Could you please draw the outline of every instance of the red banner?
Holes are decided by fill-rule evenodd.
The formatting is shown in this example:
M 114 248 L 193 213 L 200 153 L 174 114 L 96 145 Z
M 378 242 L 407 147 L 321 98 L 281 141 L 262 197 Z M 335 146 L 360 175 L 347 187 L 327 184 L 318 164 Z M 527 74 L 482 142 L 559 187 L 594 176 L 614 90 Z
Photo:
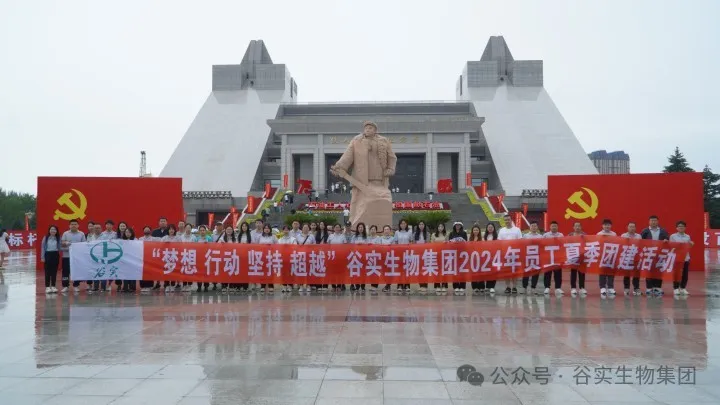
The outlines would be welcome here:
M 450 206 L 448 203 L 432 201 L 402 201 L 398 202 L 393 202 L 393 210 L 399 211 L 406 210 L 416 210 L 420 211 L 425 210 L 449 210 Z M 350 208 L 350 203 L 317 202 L 316 202 L 310 202 L 299 205 L 300 210 L 311 208 L 314 211 L 340 211 Z
M 158 225 L 158 221 L 161 216 L 167 217 L 170 223 L 183 217 L 182 178 L 152 178 L 100 177 L 38 177 L 37 215 L 37 228 L 43 236 L 51 224 L 57 225 L 62 233 L 69 228 L 69 221 L 74 219 L 79 221 L 81 231 L 86 232 L 88 220 L 102 224 L 109 219 L 114 221 L 116 228 L 120 221 L 124 221 L 138 233 L 142 234 L 142 227 L 146 225 L 154 227 Z M 38 253 L 37 268 L 42 268 Z M 39 254 L 39 243 L 36 250 Z
M 245 213 L 250 215 L 254 214 L 263 198 L 248 195 L 247 200 L 247 205 L 245 211 Z
M 287 189 L 288 187 L 288 183 L 289 177 L 288 179 L 288 174 L 284 174 L 283 177 L 283 189 Z
M 704 233 L 704 248 L 720 248 L 720 229 L 707 229 Z
M 452 179 L 439 179 L 437 182 L 437 192 L 440 193 L 452 193 L 453 191 Z
M 466 175 L 466 187 L 471 187 L 472 183 L 472 176 L 471 172 L 467 172 Z
M 527 203 L 522 203 L 521 206 L 522 211 L 523 215 L 527 216 L 528 212 L 529 204 Z
M 271 192 L 271 184 L 269 183 L 265 183 L 264 192 L 264 198 L 270 198 L 272 197 Z
M 543 224 L 543 228 L 541 228 L 545 231 L 549 231 L 549 223 L 548 214 L 547 212 L 543 212 L 543 220 L 542 218 Z
M 709 212 L 704 212 L 704 228 L 705 230 L 710 229 L 710 219 Z
M 212 230 L 215 225 L 215 213 L 208 213 L 208 225 Z
M 479 198 L 483 198 L 487 197 L 487 183 L 483 182 L 480 186 L 475 186 L 474 188 L 476 193 Z
M 316 284 L 325 283 L 415 283 L 505 279 L 521 277 L 559 268 L 577 268 L 587 273 L 626 275 L 673 280 L 680 277 L 684 258 L 690 249 L 688 244 L 610 237 L 588 236 L 471 243 L 444 243 L 413 245 L 322 245 L 318 246 L 234 244 L 230 243 L 214 244 L 145 242 L 143 250 L 142 279 L 234 283 Z
M 300 179 L 297 182 L 298 186 L 297 193 L 300 194 L 308 194 L 312 188 L 312 180 L 308 180 Z
M 703 235 L 703 214 L 704 210 L 702 173 L 688 173 L 636 174 L 612 175 L 573 175 L 548 177 L 548 206 L 549 220 L 558 222 L 561 232 L 566 233 L 571 232 L 574 222 L 579 222 L 586 233 L 595 233 L 601 230 L 603 219 L 610 219 L 613 223 L 613 230 L 619 234 L 625 232 L 629 222 L 635 222 L 638 233 L 647 227 L 650 215 L 658 215 L 660 225 L 670 234 L 675 233 L 675 223 L 680 220 L 687 222 L 687 232 L 695 243 L 690 255 L 695 258 L 692 270 L 705 270 L 702 241 Z
M 35 248 L 37 244 L 39 244 L 37 232 L 33 230 L 32 231 L 20 230 L 7 230 L 7 231 L 9 237 L 7 241 L 10 250 L 22 250 L 31 249 Z

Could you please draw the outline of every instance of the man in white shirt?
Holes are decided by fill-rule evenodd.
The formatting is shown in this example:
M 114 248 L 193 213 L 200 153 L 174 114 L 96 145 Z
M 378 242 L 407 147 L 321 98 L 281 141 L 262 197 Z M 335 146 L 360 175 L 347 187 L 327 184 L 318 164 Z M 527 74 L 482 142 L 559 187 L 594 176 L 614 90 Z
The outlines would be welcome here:
M 614 275 L 605 275 L 601 274 L 599 277 L 599 283 L 601 290 L 601 297 L 614 296 L 616 293 L 614 289 Z M 604 219 L 602 223 L 602 230 L 596 234 L 599 236 L 617 236 L 615 232 L 611 230 L 612 226 L 612 222 L 608 219 Z
M 627 226 L 627 232 L 622 234 L 621 237 L 631 239 L 640 239 L 642 238 L 640 234 L 636 232 L 636 224 L 633 222 L 629 222 Z M 640 285 L 640 281 L 639 277 L 632 277 L 633 295 L 637 296 L 641 295 Z M 624 277 L 623 279 L 624 291 L 625 295 L 629 295 L 631 291 L 630 288 L 631 277 Z
M 673 282 L 674 296 L 682 295 L 685 296 L 689 295 L 687 288 L 690 259 L 690 254 L 688 253 L 685 258 L 680 282 Z M 686 232 L 686 223 L 683 221 L 678 221 L 676 224 L 677 233 L 670 235 L 669 239 L 671 242 L 686 243 L 693 247 L 694 243 Z
M 556 269 L 545 272 L 544 277 L 544 294 L 549 295 L 552 278 L 554 278 L 555 289 L 555 293 L 558 297 L 563 294 L 563 290 L 561 289 L 562 283 L 562 269 Z M 545 238 L 560 238 L 564 235 L 558 231 L 559 226 L 555 220 L 550 223 L 550 231 L 545 233 L 543 236 Z
M 504 220 L 504 226 L 498 232 L 498 240 L 518 240 L 523 238 L 522 233 L 520 229 L 514 226 L 513 222 L 510 216 L 506 215 L 503 220 Z M 506 295 L 518 293 L 516 286 L 516 279 L 512 278 L 506 280 L 506 286 L 505 293 Z
M 521 293 L 528 294 L 528 295 L 536 293 L 536 289 L 540 274 L 539 273 L 529 277 L 523 277 L 522 282 L 522 288 Z M 539 239 L 543 238 L 543 234 L 539 230 L 538 224 L 535 220 L 530 223 L 530 231 L 526 234 L 524 236 L 525 239 Z M 528 285 L 530 285 L 530 289 L 528 289 Z
M 263 231 L 264 223 L 262 220 L 259 219 L 255 221 L 255 229 L 250 231 L 251 235 L 252 243 L 254 244 L 258 244 Z

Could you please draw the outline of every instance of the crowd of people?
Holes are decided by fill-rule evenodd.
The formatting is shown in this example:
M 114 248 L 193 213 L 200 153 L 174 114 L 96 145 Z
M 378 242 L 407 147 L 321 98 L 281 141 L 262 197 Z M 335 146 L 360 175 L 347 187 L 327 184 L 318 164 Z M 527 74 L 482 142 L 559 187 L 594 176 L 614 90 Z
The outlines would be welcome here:
M 301 223 L 295 221 L 279 230 L 258 219 L 253 224 L 244 221 L 237 230 L 218 221 L 211 232 L 205 225 L 199 225 L 196 230 L 191 223 L 169 224 L 166 218 L 160 218 L 157 229 L 145 225 L 140 236 L 124 222 L 119 222 L 116 228 L 112 220 L 105 221 L 104 229 L 101 224 L 93 222 L 88 223 L 87 235 L 80 230 L 78 221 L 70 221 L 70 229 L 61 234 L 57 226 L 51 225 L 41 243 L 41 259 L 44 263 L 46 294 L 57 293 L 56 280 L 59 265 L 62 271 L 61 292 L 68 292 L 71 284 L 69 250 L 71 243 L 113 239 L 151 241 L 207 243 L 239 243 L 309 245 L 326 244 L 364 244 L 395 245 L 446 242 L 453 243 L 563 237 L 556 222 L 551 222 L 547 232 L 541 232 L 537 222 L 531 222 L 529 231 L 525 233 L 515 226 L 511 218 L 506 215 L 501 226 L 491 222 L 483 228 L 477 224 L 473 225 L 468 233 L 461 222 L 455 222 L 449 230 L 442 224 L 431 230 L 422 220 L 413 228 L 403 219 L 394 230 L 389 224 L 380 229 L 359 222 L 353 229 L 349 224 Z M 247 292 L 274 293 L 274 285 L 224 284 L 194 283 L 175 281 L 163 282 L 143 280 L 139 282 L 141 292 L 157 290 L 190 292 L 194 291 Z M 543 273 L 543 286 L 539 288 L 540 275 L 505 280 L 504 294 L 550 295 L 554 286 L 554 295 L 563 296 L 563 270 L 557 269 Z M 682 220 L 676 223 L 676 232 L 671 235 L 659 225 L 657 215 L 649 218 L 649 226 L 638 233 L 636 224 L 631 222 L 620 236 L 624 238 L 663 240 L 693 244 L 686 230 L 686 224 Z M 468 291 L 466 282 L 454 282 L 451 289 L 447 283 L 434 283 L 433 293 L 440 295 L 450 292 L 457 294 L 496 294 L 496 281 L 472 281 Z M 300 293 L 332 291 L 336 293 L 345 291 L 366 292 L 366 285 L 286 285 L 281 288 L 282 293 L 291 293 L 296 290 Z M 571 296 L 587 296 L 584 273 L 576 269 L 570 269 Z M 673 295 L 689 295 L 687 289 L 690 255 L 685 258 L 681 280 L 673 283 Z M 614 276 L 599 275 L 599 292 L 602 297 L 616 296 Z M 371 284 L 368 290 L 375 292 L 411 294 L 410 284 L 385 285 L 381 291 L 378 284 Z M 638 277 L 623 277 L 624 295 L 643 295 Z M 647 279 L 644 295 L 663 296 L 662 279 Z M 85 281 L 90 292 L 112 291 L 112 284 L 105 281 Z M 134 292 L 138 283 L 134 280 L 115 280 L 115 286 L 118 292 Z M 604 220 L 598 235 L 616 236 L 611 220 Z M 568 236 L 586 235 L 580 223 L 576 223 Z M 82 280 L 71 280 L 74 292 L 79 292 Z M 422 294 L 428 293 L 428 284 L 420 284 L 418 291 Z

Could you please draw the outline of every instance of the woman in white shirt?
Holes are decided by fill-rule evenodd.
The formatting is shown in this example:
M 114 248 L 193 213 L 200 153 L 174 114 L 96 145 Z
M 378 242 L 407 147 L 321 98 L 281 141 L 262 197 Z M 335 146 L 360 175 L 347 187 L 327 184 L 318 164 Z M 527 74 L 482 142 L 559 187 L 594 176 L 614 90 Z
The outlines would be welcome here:
M 234 230 L 232 226 L 227 226 L 224 230 L 222 236 L 218 239 L 218 243 L 236 243 L 236 239 Z M 230 291 L 231 284 L 226 283 L 222 283 L 221 292 L 225 293 Z
M 406 220 L 400 219 L 398 226 L 398 231 L 394 235 L 397 244 L 402 245 L 407 245 L 413 243 L 413 234 Z M 398 284 L 396 292 L 411 293 L 410 284 Z
M 377 226 L 375 225 L 371 225 L 369 229 L 368 240 L 368 244 L 380 244 L 380 237 L 377 233 Z M 370 290 L 373 294 L 374 293 L 376 292 L 379 286 L 379 284 L 371 284 Z
M 250 244 L 253 243 L 252 235 L 249 224 L 247 222 L 243 222 L 240 226 L 239 232 L 237 236 L 237 242 L 240 243 Z M 251 290 L 249 283 L 239 283 L 237 284 L 231 284 L 230 288 L 238 288 L 242 292 Z
M 483 236 L 483 241 L 491 241 L 498 240 L 498 234 L 496 226 L 492 223 L 488 223 L 486 226 L 485 232 Z M 485 282 L 485 291 L 491 294 L 495 294 L 496 280 L 489 280 Z
M 297 244 L 297 240 L 291 235 L 290 230 L 290 226 L 284 225 L 281 232 L 281 236 L 278 240 L 278 244 L 288 244 L 293 245 Z M 283 284 L 281 292 L 284 293 L 292 293 L 293 288 L 292 284 Z
M 258 244 L 270 245 L 278 243 L 277 239 L 272 232 L 272 229 L 268 223 L 263 226 L 263 230 L 258 240 Z M 268 293 L 274 293 L 274 284 L 261 284 L 260 289 L 263 293 L 267 290 Z
M 182 242 L 181 236 L 177 234 L 177 228 L 173 223 L 168 226 L 168 234 L 162 237 L 161 240 L 163 242 Z M 181 285 L 175 281 L 165 282 L 165 291 L 170 292 L 176 289 L 179 289 Z
M 307 223 L 303 223 L 301 229 L 301 233 L 296 236 L 296 240 L 297 244 L 303 246 L 308 245 L 312 245 L 316 244 L 315 235 L 311 234 L 309 225 Z M 305 291 L 310 293 L 310 288 L 308 284 L 304 284 L 299 287 L 299 292 L 301 293 Z
M 356 231 L 355 235 L 353 239 L 353 244 L 361 245 L 365 245 L 370 243 L 367 233 L 366 226 L 363 222 L 357 224 Z M 365 284 L 351 284 L 351 290 L 365 293 Z
M 385 225 L 383 228 L 383 235 L 379 239 L 379 244 L 384 245 L 390 245 L 397 244 L 397 240 L 392 233 L 392 229 L 390 225 Z M 382 291 L 387 293 L 391 292 L 391 284 L 386 284 Z
M 419 221 L 416 227 L 413 240 L 417 244 L 424 244 L 430 242 L 430 234 L 427 229 L 426 225 L 423 221 Z M 428 284 L 426 283 L 419 283 L 419 292 L 423 294 L 427 292 L 427 288 Z
M 340 224 L 335 224 L 333 228 L 333 233 L 328 236 L 327 243 L 333 245 L 346 244 L 347 240 L 347 237 L 342 228 Z M 340 284 L 332 284 L 332 289 L 335 293 L 341 291 L 342 285 Z
M 431 243 L 442 243 L 447 241 L 447 233 L 444 224 L 440 223 L 437 227 L 436 232 L 431 234 Z M 434 288 L 437 295 L 442 294 L 447 292 L 448 283 L 434 283 Z

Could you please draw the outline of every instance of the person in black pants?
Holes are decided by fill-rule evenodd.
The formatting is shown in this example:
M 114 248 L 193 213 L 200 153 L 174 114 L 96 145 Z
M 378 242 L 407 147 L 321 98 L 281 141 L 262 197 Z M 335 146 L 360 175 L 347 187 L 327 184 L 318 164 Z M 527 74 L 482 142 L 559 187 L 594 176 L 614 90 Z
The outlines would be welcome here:
M 649 227 L 644 229 L 641 233 L 641 238 L 651 240 L 669 240 L 669 235 L 667 231 L 659 226 L 659 218 L 655 215 L 651 215 L 649 218 Z M 648 278 L 646 281 L 646 295 L 648 296 L 652 295 L 659 296 L 663 295 L 662 288 L 662 279 L 652 279 Z
M 521 292 L 529 295 L 533 293 L 537 293 L 536 289 L 539 279 L 540 274 L 539 273 L 532 276 L 523 277 L 522 282 L 522 288 Z M 528 239 L 539 239 L 543 238 L 543 234 L 540 231 L 538 225 L 536 221 L 532 221 L 530 224 L 530 231 L 523 236 L 523 238 Z M 529 291 L 528 286 L 531 286 Z
M 60 248 L 61 246 L 60 237 L 57 226 L 51 225 L 48 230 L 47 235 L 43 238 L 41 246 L 41 259 L 44 265 L 45 281 L 46 293 L 53 293 L 57 292 L 56 283 L 57 273 L 60 260 Z
M 468 240 L 468 237 L 466 231 L 464 231 L 462 222 L 454 222 L 452 230 L 448 238 L 450 242 L 463 242 Z M 465 282 L 453 282 L 453 288 L 455 294 L 460 294 L 464 293 Z
M 585 273 L 581 272 L 577 269 L 571 269 L 570 271 L 571 295 L 575 297 L 578 293 L 578 287 L 579 289 L 579 293 L 584 296 L 587 294 L 587 290 L 585 288 Z M 582 230 L 582 226 L 579 222 L 575 222 L 573 226 L 573 231 L 567 234 L 569 237 L 576 236 L 583 236 L 587 234 Z

